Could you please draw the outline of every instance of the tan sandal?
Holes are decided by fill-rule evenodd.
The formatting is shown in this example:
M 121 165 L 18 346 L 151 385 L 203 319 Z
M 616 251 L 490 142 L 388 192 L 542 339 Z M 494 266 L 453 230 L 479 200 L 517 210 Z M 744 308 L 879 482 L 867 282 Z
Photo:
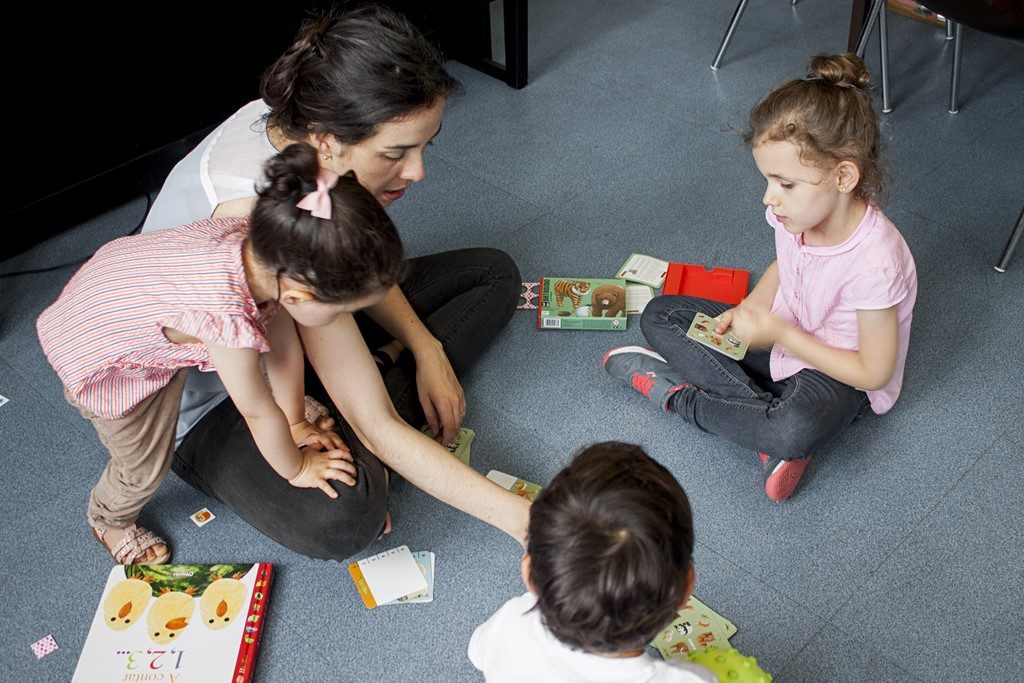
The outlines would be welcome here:
M 91 527 L 92 532 L 97 541 L 108 551 L 116 564 L 125 565 L 131 564 L 154 565 L 164 564 L 168 562 L 171 555 L 169 547 L 164 539 L 145 528 L 134 523 L 123 529 L 124 535 L 113 549 L 102 539 L 109 528 Z M 148 550 L 162 544 L 167 550 L 149 561 L 137 562 L 140 558 L 144 558 Z

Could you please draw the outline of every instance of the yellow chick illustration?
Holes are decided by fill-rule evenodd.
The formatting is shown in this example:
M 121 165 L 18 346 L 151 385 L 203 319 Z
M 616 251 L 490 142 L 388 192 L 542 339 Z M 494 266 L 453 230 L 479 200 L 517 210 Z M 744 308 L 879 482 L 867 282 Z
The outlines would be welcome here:
M 132 578 L 126 579 L 114 585 L 103 601 L 103 607 L 104 623 L 113 630 L 122 631 L 134 624 L 142 614 L 152 597 L 152 588 L 149 583 L 150 579 L 147 577 L 143 579 Z
M 241 610 L 247 594 L 245 585 L 239 580 L 244 574 L 236 573 L 230 578 L 215 576 L 210 584 L 204 591 L 200 598 L 200 610 L 202 623 L 212 630 L 219 630 L 227 626 Z
M 179 637 L 183 629 L 187 627 L 195 609 L 194 588 L 190 586 L 184 592 L 178 591 L 171 591 L 165 588 L 149 609 L 147 616 L 147 627 L 150 638 L 157 644 L 166 644 Z

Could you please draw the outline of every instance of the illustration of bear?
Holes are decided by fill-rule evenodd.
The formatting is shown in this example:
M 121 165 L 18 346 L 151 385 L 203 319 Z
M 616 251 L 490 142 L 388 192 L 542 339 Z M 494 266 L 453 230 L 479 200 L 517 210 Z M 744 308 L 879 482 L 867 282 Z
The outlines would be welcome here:
M 594 289 L 591 299 L 593 317 L 616 317 L 625 314 L 626 297 L 624 288 L 616 285 L 608 284 L 603 284 Z

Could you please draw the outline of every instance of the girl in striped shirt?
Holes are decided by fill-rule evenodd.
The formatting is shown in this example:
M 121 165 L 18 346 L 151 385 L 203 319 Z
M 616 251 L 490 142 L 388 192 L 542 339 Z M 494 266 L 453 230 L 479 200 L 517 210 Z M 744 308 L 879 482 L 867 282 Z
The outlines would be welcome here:
M 178 228 L 122 238 L 105 245 L 73 276 L 56 302 L 41 314 L 36 324 L 43 350 L 64 384 L 66 398 L 94 425 L 112 457 L 89 498 L 88 520 L 95 536 L 119 563 L 160 564 L 171 559 L 167 542 L 135 523 L 141 510 L 159 487 L 171 464 L 179 404 L 187 368 L 218 372 L 268 465 L 293 487 L 318 488 L 333 499 L 339 495 L 329 480 L 355 486 L 357 470 L 350 452 L 338 435 L 309 424 L 304 417 L 303 353 L 296 327 L 316 328 L 331 324 L 344 314 L 376 304 L 404 273 L 402 246 L 396 230 L 380 203 L 350 173 L 341 177 L 320 168 L 313 147 L 294 143 L 266 164 L 267 179 L 250 218 L 209 219 Z
M 917 288 L 916 266 L 905 240 L 878 207 L 881 191 L 878 121 L 870 103 L 868 73 L 859 57 L 847 54 L 813 58 L 808 77 L 787 82 L 766 95 L 753 109 L 745 139 L 768 186 L 763 197 L 766 220 L 773 230 L 777 256 L 748 297 L 736 307 L 691 297 L 665 296 L 648 303 L 641 320 L 642 331 L 654 350 L 629 346 L 609 351 L 602 363 L 609 373 L 637 389 L 664 410 L 677 413 L 693 425 L 757 452 L 763 469 L 765 491 L 772 501 L 786 500 L 794 491 L 811 457 L 869 406 L 877 414 L 887 413 L 900 393 Z M 696 313 L 717 317 L 716 333 L 731 331 L 751 348 L 740 362 L 705 347 L 685 336 Z

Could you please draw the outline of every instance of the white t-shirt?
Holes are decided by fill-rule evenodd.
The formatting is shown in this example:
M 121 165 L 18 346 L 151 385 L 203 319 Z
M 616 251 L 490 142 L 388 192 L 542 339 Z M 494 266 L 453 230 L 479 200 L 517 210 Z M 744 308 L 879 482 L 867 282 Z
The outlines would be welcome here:
M 527 680 L 532 683 L 564 682 L 597 683 L 625 682 L 634 683 L 717 683 L 718 679 L 714 673 L 700 665 L 676 660 L 664 661 L 645 655 L 627 658 L 610 658 L 575 650 L 559 641 L 544 627 L 539 610 L 531 610 L 537 601 L 533 594 L 527 593 L 507 602 L 472 634 L 467 654 L 474 666 L 483 672 L 488 683 L 502 683 Z

